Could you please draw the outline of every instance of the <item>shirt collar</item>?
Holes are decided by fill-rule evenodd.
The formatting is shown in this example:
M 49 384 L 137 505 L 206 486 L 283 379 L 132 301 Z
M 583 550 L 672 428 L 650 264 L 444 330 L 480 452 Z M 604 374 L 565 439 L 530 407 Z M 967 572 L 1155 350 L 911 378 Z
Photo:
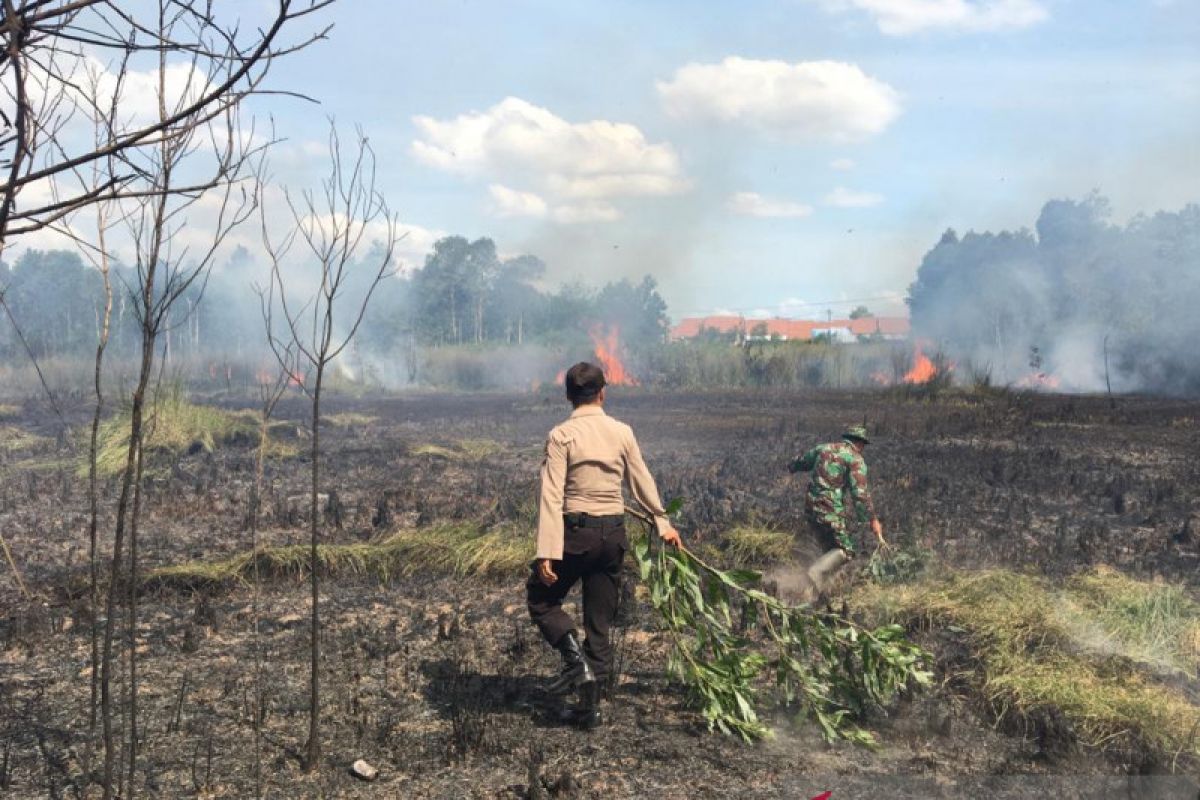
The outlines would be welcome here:
M 600 415 L 606 415 L 601 405 L 589 404 L 575 408 L 570 416 L 573 419 L 578 417 Z

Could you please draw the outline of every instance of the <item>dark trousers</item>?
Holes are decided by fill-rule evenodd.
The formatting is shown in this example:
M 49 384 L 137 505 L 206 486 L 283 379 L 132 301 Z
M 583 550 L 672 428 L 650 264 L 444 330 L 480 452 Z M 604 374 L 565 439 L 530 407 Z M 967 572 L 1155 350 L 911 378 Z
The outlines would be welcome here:
M 563 600 L 577 582 L 582 582 L 582 599 L 585 636 L 584 651 L 599 679 L 607 676 L 611 662 L 610 630 L 619 605 L 621 567 L 627 546 L 623 516 L 595 517 L 569 514 L 564 516 L 564 552 L 562 560 L 553 564 L 558 580 L 551 586 L 544 585 L 537 576 L 535 561 L 526 584 L 527 604 L 531 618 L 549 644 L 556 647 L 564 635 L 577 627 L 562 607 Z

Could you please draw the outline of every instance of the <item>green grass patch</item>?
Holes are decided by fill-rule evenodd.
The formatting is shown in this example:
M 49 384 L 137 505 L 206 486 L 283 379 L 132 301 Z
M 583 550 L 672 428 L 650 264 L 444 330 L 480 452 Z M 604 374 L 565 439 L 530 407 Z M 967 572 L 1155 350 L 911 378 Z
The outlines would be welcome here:
M 882 620 L 962 631 L 977 665 L 978 686 L 999 714 L 1020 714 L 1053 705 L 1068 716 L 1082 743 L 1097 746 L 1121 741 L 1147 748 L 1166 761 L 1200 758 L 1200 707 L 1179 690 L 1155 679 L 1164 660 L 1184 657 L 1196 630 L 1191 601 L 1176 587 L 1137 581 L 1102 568 L 1055 588 L 1046 579 L 1000 570 L 947 573 L 906 585 L 866 587 L 858 591 L 858 607 L 873 608 Z
M 322 573 L 332 576 L 345 575 L 373 576 L 383 581 L 424 573 L 462 577 L 491 577 L 512 576 L 524 570 L 534 555 L 534 542 L 532 536 L 505 528 L 482 529 L 471 523 L 444 523 L 422 528 L 402 530 L 370 542 L 318 545 L 317 561 Z M 266 578 L 295 577 L 309 574 L 311 563 L 309 544 L 298 544 L 262 548 L 214 561 L 200 561 L 157 568 L 147 573 L 143 581 L 144 588 L 193 588 L 248 583 L 253 579 L 256 563 L 260 575 Z
M 728 531 L 724 538 L 724 558 L 731 563 L 742 565 L 761 565 L 781 561 L 791 557 L 794 538 L 791 534 L 756 525 L 739 525 Z

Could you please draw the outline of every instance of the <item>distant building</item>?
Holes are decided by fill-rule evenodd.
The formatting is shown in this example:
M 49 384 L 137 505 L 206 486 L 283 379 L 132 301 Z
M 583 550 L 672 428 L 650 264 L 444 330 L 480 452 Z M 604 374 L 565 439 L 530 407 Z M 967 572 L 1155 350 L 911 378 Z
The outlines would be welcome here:
M 812 338 L 822 338 L 826 340 L 838 343 L 852 343 L 858 341 L 858 337 L 849 326 L 844 326 L 836 324 L 832 324 L 826 323 L 812 327 Z
M 696 338 L 708 332 L 724 335 L 733 335 L 737 341 L 810 341 L 818 336 L 827 335 L 834 341 L 851 342 L 870 337 L 892 340 L 906 339 L 910 332 L 909 318 L 903 317 L 883 317 L 867 316 L 856 319 L 838 319 L 819 321 L 775 318 L 767 319 L 756 319 L 733 315 L 714 315 L 716 316 L 684 318 L 670 330 L 671 341 Z

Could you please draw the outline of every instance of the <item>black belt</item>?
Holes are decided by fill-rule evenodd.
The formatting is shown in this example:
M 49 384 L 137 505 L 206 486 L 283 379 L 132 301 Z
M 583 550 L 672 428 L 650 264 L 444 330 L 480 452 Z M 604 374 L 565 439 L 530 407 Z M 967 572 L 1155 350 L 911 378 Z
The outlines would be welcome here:
M 623 524 L 625 518 L 623 514 L 609 515 L 594 515 L 583 512 L 570 512 L 563 515 L 565 524 L 572 527 L 603 528 L 613 528 Z

